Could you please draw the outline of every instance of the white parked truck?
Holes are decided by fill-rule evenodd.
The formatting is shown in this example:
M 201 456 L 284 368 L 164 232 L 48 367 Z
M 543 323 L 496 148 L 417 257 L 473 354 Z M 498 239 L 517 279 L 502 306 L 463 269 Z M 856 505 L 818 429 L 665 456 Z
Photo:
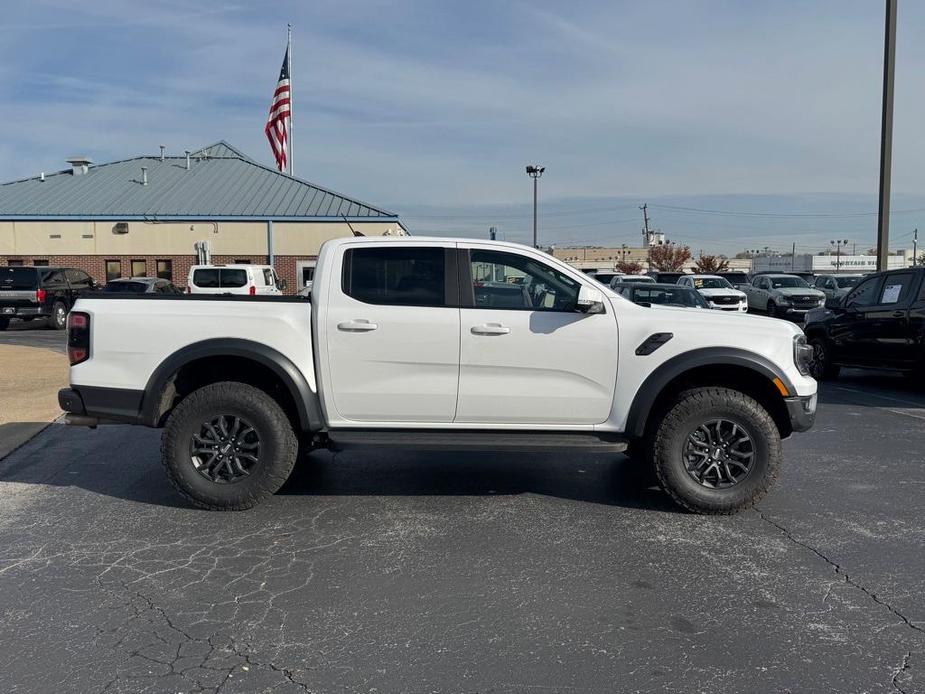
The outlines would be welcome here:
M 682 507 L 702 513 L 732 513 L 754 504 L 771 486 L 781 464 L 781 439 L 813 425 L 817 383 L 808 376 L 812 354 L 799 327 L 767 318 L 639 306 L 624 299 L 581 272 L 540 251 L 516 244 L 451 239 L 355 237 L 328 241 L 320 251 L 311 297 L 246 297 L 215 295 L 93 295 L 79 300 L 69 317 L 70 386 L 58 394 L 70 424 L 130 423 L 164 428 L 162 454 L 169 479 L 188 501 L 208 509 L 246 509 L 272 494 L 287 480 L 301 449 L 348 447 L 534 451 L 559 450 L 580 460 L 584 454 L 625 452 L 653 466 L 663 487 Z

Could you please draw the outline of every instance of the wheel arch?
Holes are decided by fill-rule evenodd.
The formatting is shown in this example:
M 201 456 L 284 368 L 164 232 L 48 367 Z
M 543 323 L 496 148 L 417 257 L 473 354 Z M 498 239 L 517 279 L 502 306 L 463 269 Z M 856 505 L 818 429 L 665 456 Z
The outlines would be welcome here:
M 756 353 L 736 348 L 716 347 L 693 350 L 671 358 L 654 370 L 641 385 L 630 407 L 625 428 L 626 434 L 633 438 L 641 438 L 647 435 L 657 413 L 668 404 L 674 395 L 688 388 L 709 385 L 734 388 L 754 398 L 766 408 L 776 423 L 783 439 L 793 432 L 783 395 L 776 383 L 777 379 L 790 395 L 796 395 L 796 389 L 783 371 L 768 359 Z
M 304 431 L 319 430 L 323 425 L 319 399 L 298 367 L 287 356 L 264 344 L 239 338 L 217 338 L 190 344 L 176 351 L 163 360 L 149 378 L 144 391 L 141 412 L 141 421 L 150 426 L 161 426 L 166 416 L 191 389 L 222 380 L 237 380 L 261 387 L 279 398 L 294 421 Z

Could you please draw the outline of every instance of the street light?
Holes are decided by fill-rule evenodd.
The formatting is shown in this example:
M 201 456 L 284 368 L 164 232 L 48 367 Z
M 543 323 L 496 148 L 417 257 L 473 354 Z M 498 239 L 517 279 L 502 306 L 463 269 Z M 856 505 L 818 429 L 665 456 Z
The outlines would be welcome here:
M 543 174 L 546 168 L 536 165 L 526 165 L 526 172 L 533 180 L 533 244 L 534 248 L 538 248 L 537 231 L 537 181 Z
M 836 240 L 831 240 L 830 244 L 836 247 L 836 273 L 840 272 L 840 249 L 843 244 L 846 248 L 849 241 L 847 240 L 838 239 Z

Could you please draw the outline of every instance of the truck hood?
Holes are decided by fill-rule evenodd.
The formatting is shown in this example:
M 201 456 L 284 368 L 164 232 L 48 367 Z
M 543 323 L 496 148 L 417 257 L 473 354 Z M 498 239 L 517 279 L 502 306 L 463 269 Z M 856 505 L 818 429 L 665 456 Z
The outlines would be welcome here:
M 704 288 L 696 290 L 705 297 L 732 296 L 740 297 L 740 298 L 745 296 L 744 292 L 735 289 L 721 288 Z
M 811 288 L 783 287 L 785 288 L 772 289 L 773 292 L 785 297 L 802 296 L 812 296 L 820 299 L 825 298 L 825 294 L 819 290 Z
M 754 314 L 736 313 L 704 309 L 654 305 L 650 307 L 639 307 L 652 313 L 653 322 L 665 312 L 670 312 L 670 317 L 666 315 L 662 320 L 671 321 L 668 325 L 680 328 L 693 328 L 699 331 L 716 331 L 718 336 L 732 332 L 738 334 L 790 336 L 801 333 L 802 329 L 792 322 Z

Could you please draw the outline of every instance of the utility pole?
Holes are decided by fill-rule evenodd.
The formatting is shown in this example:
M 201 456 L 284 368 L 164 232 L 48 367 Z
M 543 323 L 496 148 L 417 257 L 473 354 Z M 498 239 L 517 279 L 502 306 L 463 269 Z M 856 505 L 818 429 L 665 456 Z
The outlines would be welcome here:
M 537 224 L 537 182 L 544 172 L 546 168 L 536 165 L 527 165 L 526 172 L 533 180 L 533 247 L 538 249 Z
M 647 203 L 645 203 L 638 208 L 643 211 L 644 219 L 643 242 L 643 248 L 649 247 L 650 240 L 649 219 L 647 215 Z
M 897 0 L 886 0 L 882 107 L 881 132 L 880 180 L 879 195 L 877 263 L 879 272 L 888 270 L 889 238 L 889 221 L 892 145 L 896 26 Z
M 795 248 L 796 246 L 795 241 L 792 244 L 792 249 L 791 260 L 792 258 L 791 267 L 791 272 L 795 272 Z
M 912 262 L 914 268 L 917 264 L 917 237 L 918 231 L 916 227 L 913 232 L 913 258 Z

